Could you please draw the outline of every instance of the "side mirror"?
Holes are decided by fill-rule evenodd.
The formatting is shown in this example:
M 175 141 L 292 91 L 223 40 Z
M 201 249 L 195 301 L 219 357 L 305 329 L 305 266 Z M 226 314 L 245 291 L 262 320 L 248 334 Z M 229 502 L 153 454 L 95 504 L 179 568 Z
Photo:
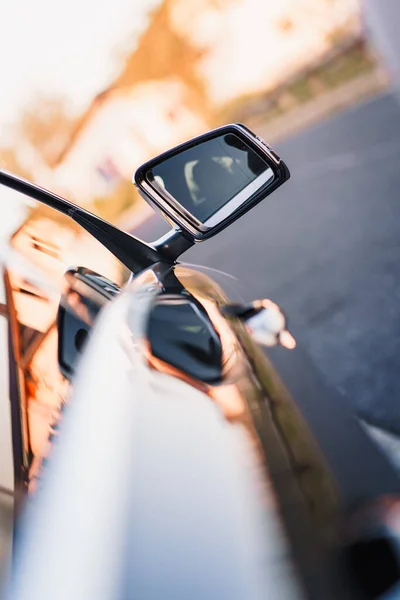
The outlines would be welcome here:
M 197 242 L 210 238 L 226 227 L 270 194 L 289 178 L 290 174 L 286 165 L 267 144 L 243 125 L 232 124 L 211 131 L 182 144 L 145 163 L 135 173 L 134 182 L 142 196 L 168 219 L 173 221 L 183 234 L 193 242 Z
M 64 276 L 64 289 L 61 299 L 57 318 L 58 340 L 58 361 L 61 373 L 69 380 L 73 377 L 77 361 L 96 318 L 102 307 L 118 294 L 121 289 L 116 284 L 101 275 L 83 267 L 68 269 Z

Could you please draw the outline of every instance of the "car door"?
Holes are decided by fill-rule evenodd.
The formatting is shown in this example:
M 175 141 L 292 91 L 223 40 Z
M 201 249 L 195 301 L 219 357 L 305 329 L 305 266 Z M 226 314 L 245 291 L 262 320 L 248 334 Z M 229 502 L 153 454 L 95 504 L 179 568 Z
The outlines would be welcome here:
M 66 286 L 65 272 L 72 266 L 85 265 L 116 283 L 116 289 L 127 280 L 129 273 L 110 252 L 80 227 L 54 210 L 32 202 L 19 193 L 1 187 L 1 207 L 4 226 L 0 227 L 0 425 L 0 564 L 10 551 L 14 520 L 27 497 L 37 489 L 62 416 L 63 408 L 68 401 L 71 385 L 70 379 L 61 372 L 58 359 L 58 333 L 57 322 L 60 301 Z

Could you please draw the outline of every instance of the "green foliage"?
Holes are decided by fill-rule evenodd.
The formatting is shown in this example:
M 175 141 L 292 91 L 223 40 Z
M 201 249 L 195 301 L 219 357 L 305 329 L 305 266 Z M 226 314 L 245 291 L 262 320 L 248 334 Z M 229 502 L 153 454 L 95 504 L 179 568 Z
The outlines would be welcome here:
M 335 87 L 367 72 L 371 70 L 374 66 L 373 60 L 365 48 L 357 48 L 352 51 L 340 57 L 335 61 L 325 67 L 321 67 L 318 71 L 318 75 L 327 87 Z
M 364 74 L 373 71 L 376 65 L 367 47 L 363 44 L 356 44 L 351 48 L 302 74 L 280 88 L 250 95 L 243 95 L 225 107 L 218 117 L 219 122 L 234 121 L 242 121 L 251 118 L 266 122 L 271 121 L 283 115 L 285 111 L 280 100 L 284 97 L 293 99 L 293 106 L 307 102 Z
M 289 93 L 292 94 L 296 101 L 300 103 L 310 100 L 313 96 L 313 90 L 308 77 L 304 76 L 297 80 L 289 89 Z

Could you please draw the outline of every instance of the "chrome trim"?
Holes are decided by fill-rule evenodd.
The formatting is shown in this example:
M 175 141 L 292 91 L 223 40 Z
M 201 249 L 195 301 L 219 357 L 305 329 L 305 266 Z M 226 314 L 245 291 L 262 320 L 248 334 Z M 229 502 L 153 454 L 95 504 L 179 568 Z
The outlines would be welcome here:
M 159 196 L 164 196 L 171 203 L 167 205 L 173 204 L 177 205 L 177 212 L 180 212 L 185 219 L 186 217 L 188 221 L 193 223 L 194 226 L 198 225 L 200 227 L 204 224 L 193 215 L 170 194 L 166 189 L 158 184 L 155 178 L 153 178 L 152 182 L 148 183 L 147 181 L 142 183 L 147 183 L 152 190 L 154 185 L 155 190 L 161 195 Z
M 261 175 L 260 175 L 250 183 L 230 200 L 219 210 L 208 218 L 203 225 L 211 228 L 222 223 L 227 218 L 237 209 L 244 204 L 243 197 L 245 197 L 249 191 L 252 195 L 253 194 L 260 190 L 262 186 L 274 180 L 275 174 L 272 169 L 268 166 L 267 170 Z M 257 180 L 262 180 L 257 183 L 260 183 L 260 187 L 256 187 Z

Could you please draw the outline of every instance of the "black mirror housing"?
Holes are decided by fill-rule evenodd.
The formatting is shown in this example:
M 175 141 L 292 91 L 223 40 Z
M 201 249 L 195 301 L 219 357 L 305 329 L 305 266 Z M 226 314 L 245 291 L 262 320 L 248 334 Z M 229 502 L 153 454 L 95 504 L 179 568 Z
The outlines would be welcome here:
M 280 158 L 264 141 L 242 124 L 231 124 L 213 130 L 190 140 L 162 154 L 139 167 L 135 173 L 133 180 L 139 191 L 149 204 L 157 209 L 187 237 L 194 242 L 202 241 L 213 236 L 229 225 L 283 184 L 290 176 L 287 166 Z

